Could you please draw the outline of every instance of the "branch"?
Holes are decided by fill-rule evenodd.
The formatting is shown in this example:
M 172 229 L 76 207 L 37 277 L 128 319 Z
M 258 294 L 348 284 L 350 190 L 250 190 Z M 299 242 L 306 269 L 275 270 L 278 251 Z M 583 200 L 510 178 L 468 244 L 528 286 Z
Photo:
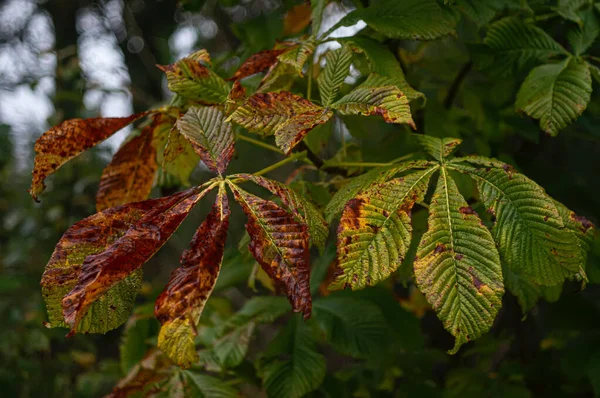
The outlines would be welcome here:
M 449 109 L 451 108 L 459 90 L 466 76 L 471 70 L 473 65 L 472 61 L 467 61 L 469 62 L 465 63 L 458 73 L 451 85 L 448 92 L 443 104 L 445 109 Z
M 324 161 L 309 148 L 303 140 L 295 147 L 301 151 L 306 151 L 306 156 L 318 169 L 322 169 L 324 165 Z M 337 174 L 345 177 L 348 176 L 348 172 L 346 169 L 339 167 L 327 167 L 327 172 L 331 174 Z

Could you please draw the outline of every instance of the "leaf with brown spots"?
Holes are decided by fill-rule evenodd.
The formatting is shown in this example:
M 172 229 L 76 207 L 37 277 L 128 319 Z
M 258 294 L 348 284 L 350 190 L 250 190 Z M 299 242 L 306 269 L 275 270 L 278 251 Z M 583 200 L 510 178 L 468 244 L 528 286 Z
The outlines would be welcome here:
M 347 115 L 361 114 L 366 116 L 375 115 L 382 116 L 387 123 L 392 123 L 407 124 L 416 129 L 411 113 L 409 103 L 407 97 L 402 93 L 398 87 L 391 85 L 381 85 L 386 82 L 386 78 L 372 73 L 365 82 L 330 106 L 341 113 Z
M 158 68 L 165 73 L 167 80 L 169 89 L 183 97 L 199 101 L 206 104 L 221 104 L 225 102 L 229 93 L 230 89 L 229 85 L 206 65 L 205 66 L 208 55 L 205 50 L 201 50 L 168 66 L 157 65 Z
M 294 67 L 298 75 L 302 76 L 302 71 L 304 66 L 308 59 L 313 53 L 316 47 L 316 41 L 313 37 L 309 37 L 303 42 L 289 49 L 283 53 L 278 56 L 279 61 Z
M 581 248 L 575 235 L 568 230 L 555 204 L 540 186 L 525 176 L 508 167 L 504 168 L 489 167 L 479 168 L 460 163 L 449 163 L 448 168 L 467 174 L 476 181 L 480 199 L 484 204 L 496 217 L 496 221 L 491 231 L 503 261 L 516 273 L 540 285 L 553 286 L 563 282 L 565 278 L 576 278 L 584 264 Z
M 277 145 L 288 155 L 292 148 L 301 141 L 306 134 L 315 127 L 328 121 L 332 117 L 332 112 L 290 92 L 280 92 L 278 93 L 259 93 L 253 95 L 231 115 L 228 119 L 246 128 L 248 131 L 264 135 L 275 134 Z
M 73 119 L 65 121 L 49 130 L 36 140 L 34 147 L 36 154 L 32 176 L 32 183 L 29 191 L 32 197 L 37 201 L 39 195 L 45 188 L 44 180 L 64 164 L 84 151 L 97 145 L 118 131 L 136 120 L 146 116 L 148 112 L 144 112 L 121 118 L 105 118 Z
M 256 176 L 248 174 L 238 174 L 230 177 L 233 178 L 242 178 L 253 182 L 268 190 L 273 194 L 280 198 L 282 202 L 294 215 L 297 221 L 307 225 L 311 243 L 323 251 L 329 230 L 327 222 L 323 218 L 321 214 L 309 201 L 285 184 L 260 176 Z
M 211 171 L 221 174 L 225 172 L 234 152 L 234 138 L 232 128 L 230 123 L 226 122 L 222 111 L 216 107 L 190 107 L 186 114 L 177 121 L 177 127 L 183 136 L 187 138 L 196 152 Z
M 74 224 L 67 230 L 59 241 L 47 265 L 41 281 L 42 293 L 47 306 L 50 327 L 68 327 L 63 318 L 62 299 L 76 284 L 82 273 L 82 265 L 88 256 L 101 253 L 119 239 L 136 223 L 158 206 L 162 199 L 153 199 L 142 202 L 133 203 L 108 209 L 88 217 Z M 117 327 L 128 318 L 141 284 L 141 269 L 116 284 L 102 296 L 102 300 L 97 301 L 91 305 L 90 310 L 81 320 L 76 327 L 76 332 L 91 332 L 104 333 Z
M 158 165 L 156 158 L 156 149 L 153 145 L 155 141 L 153 135 L 155 126 L 155 122 L 143 129 L 141 133 L 124 144 L 117 152 L 102 174 L 96 199 L 96 207 L 98 211 L 123 204 L 147 199 L 151 192 Z
M 206 193 L 211 187 L 201 191 L 197 186 L 186 191 L 180 192 L 170 196 L 123 206 L 152 206 L 144 215 L 129 226 L 121 237 L 115 240 L 104 250 L 87 256 L 83 261 L 76 285 L 65 295 L 62 301 L 63 313 L 65 321 L 71 328 L 71 333 L 76 332 L 81 321 L 89 311 L 94 302 L 98 300 L 109 290 L 139 268 L 162 247 L 183 221 L 194 206 Z M 86 239 L 100 239 L 97 234 Z
M 469 207 L 445 167 L 441 167 L 437 186 L 431 201 L 428 228 L 419 245 L 416 259 L 414 263 L 415 278 L 420 289 L 425 295 L 447 330 L 456 338 L 455 346 L 449 353 L 456 353 L 461 345 L 479 337 L 490 329 L 501 305 L 504 292 L 502 269 L 498 252 L 491 234 L 475 212 L 468 211 Z
M 422 201 L 427 190 L 431 176 L 438 168 L 433 167 L 425 170 L 418 171 L 403 177 L 380 183 L 376 182 L 361 192 L 346 204 L 337 230 L 337 256 L 335 280 L 330 285 L 329 289 L 351 288 L 355 290 L 374 285 L 385 279 L 400 266 L 408 250 L 412 238 L 411 211 L 414 204 Z
M 420 134 L 414 134 L 413 137 L 428 154 L 438 161 L 444 161 L 444 159 L 452 154 L 462 142 L 462 140 L 457 138 L 441 138 Z
M 162 325 L 158 338 L 158 347 L 164 351 L 168 357 L 181 366 L 188 367 L 199 359 L 194 342 L 198 323 L 205 304 L 211 294 L 218 277 L 223 257 L 230 212 L 226 193 L 224 189 L 220 188 L 212 210 L 197 230 L 188 249 L 181 256 L 181 266 L 174 271 L 166 287 L 157 299 L 155 307 L 155 315 Z
M 250 56 L 238 69 L 232 77 L 227 79 L 236 81 L 255 74 L 265 71 L 278 61 L 277 57 L 285 51 L 285 49 L 272 49 L 270 50 L 264 50 Z
M 294 312 L 302 312 L 305 319 L 310 317 L 312 305 L 309 282 L 310 276 L 309 236 L 307 232 L 307 226 L 296 221 L 292 215 L 273 202 L 259 198 L 244 191 L 234 184 L 228 181 L 229 185 L 234 193 L 236 201 L 241 205 L 248 218 L 246 228 L 250 236 L 249 250 L 277 286 L 285 292 L 292 306 Z

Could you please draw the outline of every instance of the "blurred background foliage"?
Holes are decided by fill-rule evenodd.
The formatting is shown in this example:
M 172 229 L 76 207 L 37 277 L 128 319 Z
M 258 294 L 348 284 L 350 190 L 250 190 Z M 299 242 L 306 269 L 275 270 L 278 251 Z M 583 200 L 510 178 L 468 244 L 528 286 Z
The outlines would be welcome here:
M 152 315 L 153 303 L 209 206 L 199 206 L 165 247 L 145 267 L 145 282 L 134 314 L 126 325 L 105 335 L 78 335 L 65 340 L 66 330 L 43 328 L 46 317 L 39 286 L 42 270 L 60 236 L 71 224 L 95 212 L 94 199 L 101 171 L 127 131 L 64 166 L 49 182 L 41 204 L 33 203 L 27 192 L 32 162 L 32 143 L 46 128 L 70 117 L 123 116 L 168 101 L 165 79 L 155 64 L 168 64 L 198 48 L 208 48 L 222 76 L 228 76 L 252 53 L 273 47 L 275 40 L 296 35 L 307 27 L 299 0 L 51 0 L 5 0 L 0 3 L 0 321 L 0 395 L 10 397 L 92 397 L 107 394 L 155 343 L 158 324 Z M 445 352 L 453 342 L 410 279 L 409 264 L 380 286 L 362 291 L 334 293 L 327 302 L 316 301 L 314 319 L 304 325 L 288 313 L 273 323 L 256 318 L 235 344 L 249 345 L 247 360 L 233 361 L 234 367 L 211 364 L 210 340 L 217 333 L 210 328 L 224 322 L 256 295 L 271 295 L 271 287 L 237 243 L 244 245 L 243 219 L 237 210 L 233 217 L 225 264 L 215 293 L 202 316 L 208 326 L 199 331 L 201 362 L 192 372 L 177 377 L 196 377 L 196 383 L 210 387 L 219 378 L 229 380 L 247 397 L 261 394 L 259 375 L 275 357 L 285 351 L 292 335 L 314 334 L 328 371 L 313 396 L 325 397 L 432 396 L 600 396 L 600 245 L 597 238 L 588 261 L 589 284 L 583 291 L 577 283 L 566 283 L 560 297 L 550 297 L 523 316 L 515 298 L 508 294 L 492 332 L 450 357 Z M 418 124 L 429 135 L 463 137 L 462 153 L 496 157 L 512 164 L 548 190 L 549 194 L 598 225 L 600 210 L 600 90 L 594 90 L 590 104 L 578 121 L 553 138 L 542 135 L 535 121 L 514 113 L 514 98 L 524 75 L 503 77 L 484 74 L 472 68 L 468 46 L 481 41 L 482 28 L 475 22 L 463 17 L 456 37 L 431 42 L 385 41 L 404 68 L 409 83 L 427 96 L 427 106 L 414 111 Z M 389 161 L 416 151 L 402 127 L 386 124 L 375 118 L 344 117 L 341 122 L 313 130 L 306 142 L 325 158 L 376 162 Z M 338 179 L 326 180 L 324 175 L 304 180 L 301 164 L 290 164 L 272 176 L 288 182 L 320 206 L 325 206 Z M 281 159 L 279 155 L 239 140 L 230 172 L 253 172 Z M 313 289 L 324 297 L 327 293 L 320 283 L 327 275 L 335 250 L 331 240 L 324 254 L 313 255 Z M 328 5 L 322 30 L 326 30 L 347 12 L 368 2 L 346 0 Z M 560 42 L 570 21 L 549 19 L 538 24 Z M 329 313 L 353 311 L 354 319 L 347 328 L 336 328 Z M 526 16 L 532 6 L 555 5 L 541 0 L 513 1 L 516 11 Z M 466 77 L 449 102 L 448 93 L 459 72 Z M 208 177 L 205 169 L 196 169 L 191 183 L 200 183 Z M 179 188 L 162 186 L 153 193 L 157 197 Z M 413 214 L 424 230 L 426 211 Z M 356 315 L 367 318 L 370 326 L 362 329 Z M 467 193 L 475 190 L 465 181 L 460 188 Z M 339 336 L 340 330 L 354 330 L 354 335 Z M 589 52 L 600 56 L 598 41 Z M 294 359 L 294 350 L 279 360 Z

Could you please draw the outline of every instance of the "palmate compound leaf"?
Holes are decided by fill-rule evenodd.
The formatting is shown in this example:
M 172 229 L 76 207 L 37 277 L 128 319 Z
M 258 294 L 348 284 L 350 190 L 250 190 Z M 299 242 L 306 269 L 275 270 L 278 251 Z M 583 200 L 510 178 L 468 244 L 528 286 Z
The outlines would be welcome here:
M 439 138 L 421 134 L 414 134 L 413 137 L 425 151 L 435 159 L 439 161 L 444 161 L 444 159 L 453 153 L 461 143 L 462 139 L 448 137 L 444 138 Z
M 293 67 L 299 75 L 302 75 L 302 71 L 304 66 L 308 59 L 313 53 L 316 47 L 316 40 L 312 37 L 308 37 L 306 40 L 293 47 L 290 48 L 278 56 L 278 60 L 283 63 L 287 64 Z
M 425 295 L 448 331 L 457 339 L 451 353 L 457 352 L 461 345 L 482 335 L 490 329 L 501 305 L 504 290 L 500 258 L 491 234 L 462 196 L 446 168 L 442 165 L 436 189 L 431 200 L 428 229 L 421 239 L 414 264 L 415 278 L 420 289 Z
M 300 317 L 294 316 L 271 342 L 264 353 L 258 360 L 258 373 L 262 380 L 269 397 L 299 398 L 318 388 L 325 378 L 326 370 L 325 357 L 318 352 L 312 331 L 307 323 L 301 321 Z
M 211 171 L 221 174 L 225 173 L 227 167 L 234 153 L 234 137 L 231 124 L 226 122 L 222 111 L 216 107 L 190 107 L 184 116 L 177 121 L 177 127 L 182 135 L 186 137 L 196 152 Z
M 264 50 L 254 54 L 245 60 L 235 73 L 229 80 L 237 81 L 249 76 L 265 71 L 278 61 L 277 57 L 287 50 L 284 48 L 282 49 L 278 49 Z
M 32 197 L 37 201 L 39 195 L 45 188 L 44 180 L 64 164 L 84 151 L 95 146 L 126 126 L 148 114 L 148 111 L 121 118 L 103 118 L 75 119 L 67 120 L 47 131 L 36 140 L 34 147 L 36 154 L 32 176 L 32 183 L 29 191 Z
M 170 65 L 163 66 L 157 65 L 159 69 L 165 73 L 167 80 L 169 90 L 183 97 L 199 101 L 206 104 L 221 104 L 225 102 L 230 90 L 229 84 L 204 64 L 210 64 L 208 54 L 205 50 L 201 50 Z
M 481 200 L 495 218 L 492 234 L 497 244 L 503 263 L 507 264 L 512 271 L 540 285 L 553 286 L 562 282 L 565 278 L 574 277 L 578 274 L 583 263 L 581 249 L 576 236 L 566 228 L 554 202 L 547 195 L 542 188 L 530 179 L 508 167 L 498 168 L 492 167 L 478 168 L 463 164 L 458 160 L 447 166 L 452 169 L 470 175 L 476 182 Z
M 86 256 L 82 263 L 76 284 L 62 299 L 62 306 L 65 323 L 71 327 L 71 333 L 77 332 L 81 322 L 93 307 L 94 302 L 101 300 L 103 295 L 112 288 L 120 283 L 144 264 L 170 237 L 184 220 L 194 206 L 212 187 L 202 190 L 197 187 L 166 197 L 122 206 L 125 215 L 131 207 L 133 212 L 138 206 L 152 206 L 149 210 L 140 218 L 131 223 L 121 236 L 109 242 L 105 249 Z M 84 235 L 83 240 L 100 239 L 95 234 L 91 237 Z M 54 283 L 61 284 L 60 272 Z
M 516 69 L 521 69 L 536 63 L 537 62 L 545 62 L 554 57 L 568 55 L 567 51 L 549 35 L 541 29 L 532 24 L 527 23 L 515 17 L 509 17 L 491 24 L 483 43 L 493 52 L 492 62 L 487 65 L 481 65 L 492 69 L 500 74 L 505 75 Z
M 350 288 L 354 290 L 374 285 L 386 278 L 395 271 L 403 260 L 409 248 L 412 232 L 410 212 L 414 204 L 422 201 L 427 190 L 429 180 L 438 167 L 434 166 L 430 168 L 382 183 L 375 183 L 352 199 L 346 204 L 338 227 L 337 244 L 336 277 L 329 289 Z
M 405 123 L 416 129 L 411 113 L 407 97 L 395 86 L 390 84 L 390 79 L 376 74 L 372 74 L 362 84 L 333 104 L 332 107 L 345 115 L 350 115 L 359 114 L 367 116 L 374 115 L 382 116 L 387 123 Z
M 212 210 L 197 230 L 190 244 L 190 248 L 183 253 L 180 261 L 182 265 L 173 272 L 166 287 L 157 299 L 155 307 L 155 315 L 162 325 L 158 338 L 158 347 L 166 353 L 168 357 L 180 366 L 188 367 L 199 359 L 195 347 L 196 328 L 205 304 L 211 294 L 219 274 L 224 252 L 230 213 L 227 196 L 224 187 L 220 187 Z
M 99 187 L 96 197 L 96 207 L 98 211 L 124 204 L 147 199 L 151 192 L 158 166 L 156 159 L 157 150 L 155 144 L 154 131 L 159 125 L 159 117 L 154 117 L 152 123 L 144 128 L 141 133 L 128 141 L 116 152 L 108 166 L 104 169 L 100 180 Z
M 329 51 L 326 55 L 326 64 L 324 69 L 318 77 L 318 82 L 322 105 L 326 107 L 330 106 L 334 101 L 337 96 L 339 90 L 344 81 L 349 74 L 353 54 L 351 50 L 348 46 L 344 46 L 341 48 L 333 51 Z
M 292 306 L 293 312 L 302 312 L 305 319 L 310 317 L 312 304 L 309 285 L 310 275 L 309 237 L 306 225 L 296 221 L 293 215 L 283 209 L 273 202 L 262 199 L 246 192 L 228 180 L 229 185 L 234 194 L 236 200 L 241 206 L 248 219 L 246 226 L 250 239 L 249 249 L 264 270 L 274 282 L 276 286 L 285 292 Z
M 369 7 L 354 10 L 343 18 L 338 25 L 345 26 L 351 26 L 361 20 L 378 32 L 388 37 L 412 40 L 432 40 L 455 33 L 456 21 L 452 13 L 440 6 L 436 0 L 405 0 L 401 1 L 391 0 L 379 0 L 370 3 Z
M 517 110 L 521 111 L 534 118 L 540 120 L 540 127 L 544 132 L 553 136 L 573 122 L 584 112 L 590 99 L 592 90 L 592 83 L 590 71 L 586 63 L 573 57 L 558 63 L 539 66 L 533 69 L 527 77 L 518 92 L 515 106 Z
M 326 220 L 331 223 L 343 210 L 347 202 L 356 196 L 360 192 L 368 188 L 370 185 L 383 182 L 389 179 L 394 175 L 409 169 L 427 168 L 429 166 L 433 165 L 433 163 L 419 160 L 374 169 L 366 173 L 354 178 L 348 183 L 339 189 L 327 205 L 324 212 Z
M 251 132 L 263 135 L 275 134 L 277 145 L 287 154 L 291 153 L 292 148 L 300 142 L 308 132 L 315 127 L 328 121 L 332 117 L 332 112 L 305 99 L 289 92 L 281 92 L 277 93 L 259 93 L 253 95 L 226 120 L 232 121 L 242 126 Z
M 256 176 L 248 174 L 238 174 L 230 177 L 233 178 L 242 178 L 253 182 L 268 190 L 273 194 L 280 198 L 282 202 L 293 214 L 297 221 L 307 226 L 311 243 L 323 251 L 329 230 L 327 222 L 323 218 L 318 210 L 307 200 L 302 196 L 284 184 L 261 176 Z

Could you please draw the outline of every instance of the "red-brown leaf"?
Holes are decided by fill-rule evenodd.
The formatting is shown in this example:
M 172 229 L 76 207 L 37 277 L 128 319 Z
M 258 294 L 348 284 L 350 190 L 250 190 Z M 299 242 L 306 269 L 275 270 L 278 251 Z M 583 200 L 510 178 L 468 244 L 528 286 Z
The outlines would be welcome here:
M 250 56 L 239 68 L 232 77 L 227 80 L 236 81 L 263 71 L 267 69 L 272 65 L 277 62 L 277 57 L 285 51 L 285 49 L 273 49 L 269 50 L 264 50 Z
M 115 241 L 125 234 L 130 227 L 151 211 L 160 203 L 160 198 L 137 203 L 133 203 L 105 210 L 88 217 L 72 225 L 64 234 L 59 241 L 45 269 L 41 282 L 43 296 L 47 306 L 49 320 L 51 326 L 65 326 L 61 303 L 63 296 L 75 286 L 81 273 L 81 266 L 88 255 L 101 253 Z M 120 325 L 104 320 L 104 324 L 95 326 L 89 321 L 89 328 L 80 331 L 105 332 Z M 115 296 L 114 313 L 129 312 L 129 308 L 120 308 Z
M 182 366 L 190 366 L 197 354 L 194 347 L 195 329 L 205 304 L 215 286 L 223 258 L 230 213 L 227 196 L 224 190 L 219 190 L 216 201 L 207 217 L 197 230 L 191 242 L 190 248 L 183 253 L 180 260 L 181 266 L 174 271 L 166 287 L 157 299 L 155 307 L 155 315 L 162 325 L 158 340 L 158 345 L 169 357 Z
M 93 147 L 106 139 L 119 130 L 136 120 L 147 115 L 148 111 L 121 118 L 103 118 L 75 119 L 67 120 L 47 131 L 35 142 L 34 149 L 36 153 L 32 175 L 32 184 L 29 192 L 37 202 L 39 194 L 45 189 L 44 179 L 69 160 L 86 150 Z
M 104 169 L 96 198 L 96 207 L 98 211 L 123 204 L 144 200 L 150 195 L 158 165 L 156 159 L 157 150 L 154 144 L 154 129 L 159 125 L 154 120 L 153 123 L 142 130 L 141 134 L 131 139 L 119 149 L 108 166 Z
M 88 310 L 91 304 L 110 288 L 140 267 L 169 239 L 194 206 L 208 190 L 200 191 L 197 186 L 188 190 L 166 197 L 149 201 L 153 204 L 153 209 L 132 225 L 122 237 L 117 240 L 103 252 L 87 256 L 83 262 L 77 284 L 63 299 L 62 303 L 65 322 L 72 328 L 73 334 L 78 323 Z
M 264 270 L 281 290 L 286 293 L 294 311 L 303 313 L 305 319 L 310 317 L 312 305 L 309 282 L 310 274 L 309 237 L 307 231 L 307 226 L 296 221 L 293 216 L 273 202 L 254 196 L 231 184 L 236 199 L 248 217 L 246 228 L 251 238 L 249 249 Z

